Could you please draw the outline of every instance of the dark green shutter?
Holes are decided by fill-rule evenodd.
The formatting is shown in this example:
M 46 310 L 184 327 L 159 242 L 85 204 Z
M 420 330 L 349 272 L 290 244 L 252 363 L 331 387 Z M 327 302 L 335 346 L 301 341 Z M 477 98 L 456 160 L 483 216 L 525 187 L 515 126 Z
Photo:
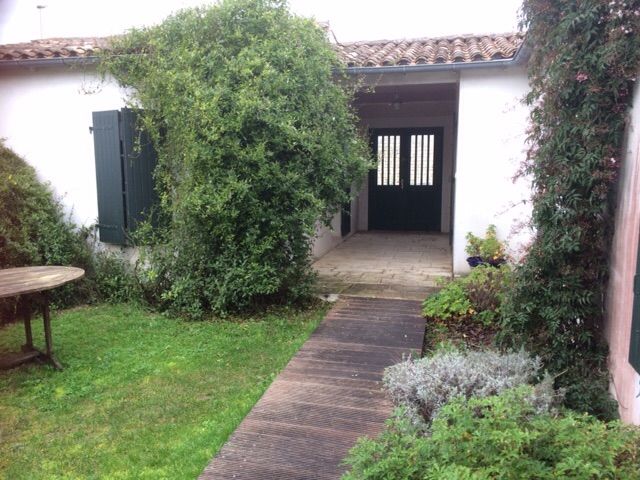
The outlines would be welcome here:
M 133 232 L 139 223 L 151 213 L 158 200 L 154 187 L 153 174 L 157 161 L 157 157 L 148 135 L 137 127 L 135 111 L 126 108 L 121 111 L 93 112 L 93 128 L 98 199 L 98 224 L 100 241 L 107 243 L 126 244 L 127 233 Z
M 100 242 L 120 244 L 125 243 L 125 232 L 126 228 L 124 210 L 124 195 L 119 122 L 119 111 L 104 111 L 102 112 L 93 112 L 93 131 L 95 157 L 98 205 L 98 225 Z
M 639 246 L 637 260 L 636 274 L 634 278 L 633 292 L 634 292 L 633 314 L 632 318 L 629 362 L 639 374 L 640 372 L 640 244 Z
M 158 199 L 154 187 L 153 174 L 156 164 L 156 154 L 148 135 L 138 127 L 135 111 L 124 108 L 121 115 L 121 126 L 123 139 L 125 192 L 126 202 L 125 206 L 126 214 L 126 221 L 129 231 L 133 233 L 140 222 L 148 218 L 153 207 L 157 205 Z

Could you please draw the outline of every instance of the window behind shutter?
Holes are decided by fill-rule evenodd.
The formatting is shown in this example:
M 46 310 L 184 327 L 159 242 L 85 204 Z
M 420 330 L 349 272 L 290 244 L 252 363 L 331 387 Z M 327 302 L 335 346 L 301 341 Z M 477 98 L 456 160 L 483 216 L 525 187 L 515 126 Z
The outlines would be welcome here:
M 93 129 L 98 203 L 98 225 L 100 242 L 120 244 L 125 243 L 125 232 L 126 228 L 124 210 L 124 189 L 121 156 L 121 148 L 119 128 L 119 111 L 104 111 L 100 112 L 93 112 Z

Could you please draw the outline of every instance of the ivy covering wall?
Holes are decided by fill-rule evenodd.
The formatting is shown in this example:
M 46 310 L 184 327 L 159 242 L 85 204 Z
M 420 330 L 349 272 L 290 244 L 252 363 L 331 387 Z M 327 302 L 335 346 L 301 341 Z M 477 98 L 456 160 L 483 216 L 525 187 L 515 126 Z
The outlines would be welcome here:
M 368 167 L 368 147 L 356 128 L 357 120 L 349 105 L 352 94 L 348 84 L 333 75 L 340 63 L 323 30 L 311 20 L 292 16 L 283 0 L 224 0 L 213 7 L 184 10 L 154 28 L 135 30 L 116 42 L 102 67 L 132 92 L 131 104 L 142 108 L 145 127 L 153 137 L 159 159 L 156 177 L 166 226 L 151 232 L 151 244 L 147 250 L 141 277 L 148 299 L 162 306 L 195 318 L 210 312 L 224 313 L 274 302 L 293 301 L 309 295 L 311 284 L 310 249 L 317 221 L 327 223 L 349 198 L 349 187 L 363 179 Z
M 515 285 L 508 298 L 503 321 L 509 338 L 515 333 L 526 339 L 529 347 L 543 356 L 547 367 L 557 376 L 557 383 L 567 389 L 567 402 L 571 407 L 605 416 L 613 414 L 607 393 L 606 348 L 603 341 L 603 313 L 617 179 L 623 156 L 623 139 L 632 90 L 640 62 L 640 1 L 564 0 L 525 0 L 523 7 L 523 22 L 532 51 L 529 67 L 529 76 L 532 89 L 526 100 L 532 108 L 529 136 L 530 147 L 522 173 L 532 179 L 532 222 L 535 238 L 515 276 Z

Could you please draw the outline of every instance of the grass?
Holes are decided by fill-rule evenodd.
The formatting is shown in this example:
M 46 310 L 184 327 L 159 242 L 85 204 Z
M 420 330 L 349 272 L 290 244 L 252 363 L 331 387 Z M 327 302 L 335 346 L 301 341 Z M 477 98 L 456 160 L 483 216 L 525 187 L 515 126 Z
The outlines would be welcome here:
M 325 309 L 318 308 L 304 312 L 283 310 L 258 319 L 220 322 L 186 322 L 165 318 L 130 305 L 103 305 L 70 310 L 54 316 L 53 337 L 56 355 L 66 368 L 61 372 L 35 364 L 0 373 L 0 478 L 9 480 L 28 479 L 193 479 L 198 475 L 322 318 Z M 23 327 L 19 324 L 0 329 L 0 353 L 17 350 L 23 341 Z M 42 339 L 41 322 L 35 321 L 34 339 Z

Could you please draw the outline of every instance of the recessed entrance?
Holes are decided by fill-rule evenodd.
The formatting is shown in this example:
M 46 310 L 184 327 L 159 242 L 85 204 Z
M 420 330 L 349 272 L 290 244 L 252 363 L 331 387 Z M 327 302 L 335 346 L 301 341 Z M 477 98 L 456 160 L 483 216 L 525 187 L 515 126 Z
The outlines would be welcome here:
M 377 168 L 370 171 L 369 178 L 369 229 L 374 230 L 428 231 L 440 232 L 441 221 L 443 128 L 405 129 L 375 129 L 371 131 L 371 145 L 377 161 Z

